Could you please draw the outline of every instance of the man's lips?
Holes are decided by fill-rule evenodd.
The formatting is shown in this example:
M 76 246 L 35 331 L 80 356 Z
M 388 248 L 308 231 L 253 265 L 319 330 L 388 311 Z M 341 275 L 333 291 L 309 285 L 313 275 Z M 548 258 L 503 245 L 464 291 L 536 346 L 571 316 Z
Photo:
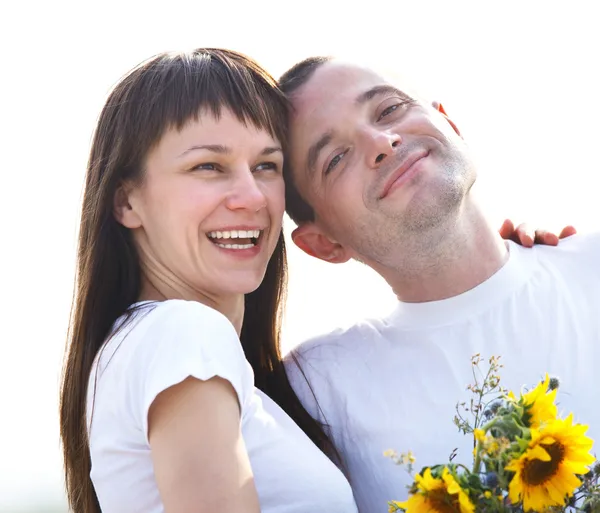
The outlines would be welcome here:
M 429 155 L 430 151 L 426 149 L 422 149 L 411 154 L 404 160 L 400 167 L 393 172 L 386 182 L 380 195 L 379 199 L 383 199 L 387 196 L 395 182 L 405 174 L 415 164 L 422 159 Z

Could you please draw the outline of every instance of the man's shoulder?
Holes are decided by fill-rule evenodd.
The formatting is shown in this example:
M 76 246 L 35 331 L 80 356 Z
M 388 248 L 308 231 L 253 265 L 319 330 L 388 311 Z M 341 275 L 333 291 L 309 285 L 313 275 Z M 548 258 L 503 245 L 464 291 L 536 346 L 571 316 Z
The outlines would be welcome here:
M 311 415 L 324 421 L 323 414 L 327 414 L 327 422 L 331 421 L 337 410 L 340 397 L 347 393 L 349 380 L 354 378 L 357 365 L 366 358 L 368 353 L 382 335 L 382 330 L 386 325 L 385 319 L 365 319 L 349 327 L 336 329 L 328 333 L 313 337 L 293 348 L 284 358 L 286 373 L 294 390 Z
M 379 318 L 365 318 L 348 327 L 338 328 L 330 332 L 312 337 L 293 348 L 284 359 L 288 365 L 295 357 L 302 363 L 306 363 L 312 366 L 329 365 L 333 363 L 338 365 L 345 361 L 356 357 L 357 353 L 362 353 L 369 345 L 382 336 L 384 331 L 389 327 L 389 322 L 387 317 Z
M 540 258 L 545 259 L 558 261 L 563 260 L 570 262 L 576 261 L 585 267 L 587 264 L 593 268 L 600 268 L 600 232 L 590 232 L 592 233 L 578 234 L 574 235 L 560 241 L 557 247 L 539 245 L 535 247 L 536 252 Z
M 597 254 L 600 253 L 600 231 L 591 232 L 580 234 L 576 234 L 564 239 L 562 239 L 557 247 L 560 249 L 562 248 L 565 252 L 593 252 Z

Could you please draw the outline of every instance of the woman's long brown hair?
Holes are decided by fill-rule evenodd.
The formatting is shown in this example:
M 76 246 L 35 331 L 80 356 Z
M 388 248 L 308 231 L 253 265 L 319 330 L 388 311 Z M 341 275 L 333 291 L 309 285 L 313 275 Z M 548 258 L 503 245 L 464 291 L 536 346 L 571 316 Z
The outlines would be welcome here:
M 75 290 L 63 374 L 60 407 L 60 424 L 68 501 L 74 513 L 99 513 L 100 509 L 90 478 L 91 465 L 86 416 L 86 401 L 89 377 L 94 360 L 117 320 L 137 301 L 140 293 L 141 273 L 138 257 L 130 232 L 118 223 L 113 216 L 113 200 L 116 190 L 123 181 L 140 182 L 143 178 L 145 157 L 168 128 L 180 129 L 206 109 L 219 116 L 222 108 L 230 109 L 241 121 L 266 130 L 287 149 L 287 129 L 288 102 L 273 78 L 254 61 L 239 53 L 218 49 L 199 49 L 189 53 L 159 55 L 144 63 L 125 76 L 110 94 L 99 117 L 87 168 L 79 234 Z M 290 386 L 281 361 L 280 344 L 281 317 L 286 288 L 286 258 L 282 233 L 258 290 L 246 295 L 246 309 L 241 334 L 241 341 L 247 358 L 253 368 L 257 386 L 279 403 L 322 450 L 329 453 L 331 445 L 322 428 L 304 409 Z

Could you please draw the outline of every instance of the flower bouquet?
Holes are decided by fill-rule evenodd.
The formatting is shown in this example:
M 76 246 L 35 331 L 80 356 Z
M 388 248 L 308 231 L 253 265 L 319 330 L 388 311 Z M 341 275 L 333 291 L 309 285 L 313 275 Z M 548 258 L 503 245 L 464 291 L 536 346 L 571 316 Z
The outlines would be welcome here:
M 579 511 L 589 513 L 600 513 L 600 465 L 591 454 L 593 441 L 585 435 L 588 426 L 574 423 L 572 413 L 565 418 L 559 418 L 555 401 L 559 384 L 557 379 L 547 377 L 532 390 L 522 393 L 517 397 L 500 386 L 499 357 L 489 357 L 487 371 L 483 372 L 480 367 L 484 359 L 478 354 L 472 357 L 474 383 L 467 387 L 473 395 L 470 401 L 457 404 L 454 422 L 463 434 L 473 436 L 474 443 L 472 468 L 451 462 L 456 455 L 452 453 L 449 462 L 426 467 L 413 477 L 415 458 L 411 452 L 398 455 L 393 450 L 385 453 L 397 463 L 405 466 L 413 479 L 406 502 L 389 501 L 389 512 L 404 511 L 408 513 L 552 512 Z

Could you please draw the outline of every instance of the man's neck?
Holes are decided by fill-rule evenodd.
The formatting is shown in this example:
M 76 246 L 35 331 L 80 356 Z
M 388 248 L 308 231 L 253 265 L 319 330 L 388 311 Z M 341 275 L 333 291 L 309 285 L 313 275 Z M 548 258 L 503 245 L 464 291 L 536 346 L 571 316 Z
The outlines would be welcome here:
M 471 199 L 467 201 L 457 216 L 438 226 L 412 241 L 401 249 L 398 262 L 393 266 L 382 268 L 374 267 L 393 289 L 399 300 L 406 302 L 425 302 L 445 299 L 456 296 L 477 286 L 495 274 L 506 262 L 508 258 L 507 246 L 498 233 L 490 224 L 476 204 Z

